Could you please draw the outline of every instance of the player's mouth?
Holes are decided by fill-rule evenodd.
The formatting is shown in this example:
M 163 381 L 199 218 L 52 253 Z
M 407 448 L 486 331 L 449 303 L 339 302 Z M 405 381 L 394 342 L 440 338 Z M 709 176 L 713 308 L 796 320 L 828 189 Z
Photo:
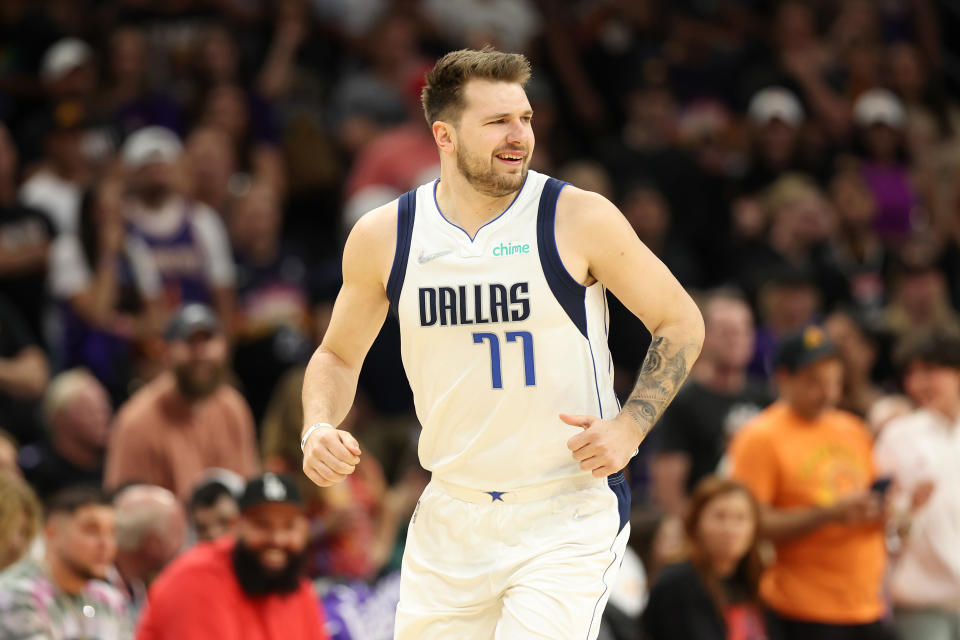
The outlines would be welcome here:
M 509 166 L 517 167 L 521 166 L 527 153 L 523 151 L 504 151 L 499 153 L 495 154 L 496 158 L 505 164 Z

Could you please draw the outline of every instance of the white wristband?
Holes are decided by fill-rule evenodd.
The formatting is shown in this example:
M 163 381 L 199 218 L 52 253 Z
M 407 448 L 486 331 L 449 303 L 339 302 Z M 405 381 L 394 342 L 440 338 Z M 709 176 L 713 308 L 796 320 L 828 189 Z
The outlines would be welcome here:
M 303 453 L 307 440 L 313 432 L 322 427 L 334 428 L 332 424 L 321 422 L 312 425 L 307 429 L 303 436 L 301 440 L 300 447 Z

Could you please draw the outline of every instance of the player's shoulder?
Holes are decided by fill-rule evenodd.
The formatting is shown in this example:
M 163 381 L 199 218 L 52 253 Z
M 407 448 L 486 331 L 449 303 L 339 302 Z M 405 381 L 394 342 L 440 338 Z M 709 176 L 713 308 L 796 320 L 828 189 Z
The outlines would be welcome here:
M 385 286 L 395 254 L 398 235 L 398 198 L 390 202 L 370 210 L 358 219 L 348 235 L 343 254 L 343 270 L 345 278 L 373 281 L 378 281 Z
M 581 242 L 593 240 L 601 245 L 614 234 L 622 234 L 624 219 L 618 208 L 602 194 L 567 184 L 560 192 L 557 202 L 555 224 L 559 235 Z
M 385 204 L 374 208 L 361 216 L 353 226 L 347 240 L 368 249 L 388 248 L 392 250 L 397 236 L 398 208 L 399 199 L 395 199 Z
M 608 199 L 599 193 L 583 189 L 568 183 L 560 191 L 557 202 L 557 216 L 574 217 L 578 219 L 592 219 L 599 216 L 618 214 L 618 208 Z

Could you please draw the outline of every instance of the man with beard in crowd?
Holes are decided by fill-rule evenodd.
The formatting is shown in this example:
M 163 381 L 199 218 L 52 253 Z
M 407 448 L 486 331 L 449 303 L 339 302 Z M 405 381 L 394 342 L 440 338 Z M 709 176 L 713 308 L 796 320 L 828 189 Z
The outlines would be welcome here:
M 268 473 L 249 481 L 239 502 L 241 513 L 235 538 L 230 536 L 196 547 L 179 558 L 158 577 L 149 590 L 147 609 L 138 628 L 138 640 L 205 640 L 218 637 L 251 640 L 272 638 L 328 640 L 321 608 L 309 582 L 301 576 L 308 536 L 308 524 L 297 485 L 289 476 Z
M 239 393 L 224 381 L 228 348 L 226 338 L 213 311 L 205 305 L 191 304 L 180 309 L 171 320 L 166 333 L 169 369 L 138 391 L 118 412 L 109 443 L 104 479 L 105 487 L 114 488 L 133 482 L 158 485 L 173 491 L 180 499 L 186 499 L 205 470 L 212 467 L 224 468 L 246 477 L 253 475 L 258 467 L 253 419 L 248 405 Z
M 116 554 L 115 510 L 108 496 L 98 488 L 80 485 L 65 490 L 53 496 L 48 504 L 44 531 L 45 553 L 43 560 L 37 560 L 29 555 L 0 575 L 0 640 L 11 640 L 39 638 L 54 640 L 81 638 L 105 638 L 125 640 L 132 636 L 124 596 L 104 581 Z
M 183 150 L 175 133 L 161 127 L 152 126 L 140 129 L 129 136 L 122 147 L 121 157 L 129 180 L 130 203 L 126 213 L 131 235 L 147 245 L 157 267 L 162 283 L 165 308 L 170 312 L 181 304 L 202 303 L 211 305 L 224 322 L 232 316 L 235 303 L 235 270 L 228 237 L 218 214 L 205 205 L 181 196 L 177 190 L 176 166 Z

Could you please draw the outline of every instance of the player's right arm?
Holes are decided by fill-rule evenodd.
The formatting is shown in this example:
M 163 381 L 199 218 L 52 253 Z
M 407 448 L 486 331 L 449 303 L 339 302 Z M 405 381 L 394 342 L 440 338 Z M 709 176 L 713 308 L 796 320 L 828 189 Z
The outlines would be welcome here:
M 396 200 L 363 216 L 355 225 L 346 242 L 343 258 L 343 284 L 336 300 L 330 322 L 321 344 L 312 357 L 306 369 L 302 393 L 304 423 L 301 438 L 312 425 L 326 423 L 335 427 L 340 424 L 352 406 L 362 363 L 384 322 L 389 306 L 386 290 L 396 242 L 397 205 Z M 360 449 L 357 442 L 349 433 L 335 428 L 321 427 L 310 434 L 304 446 L 303 471 L 318 486 L 329 486 L 341 481 L 352 472 L 359 461 Z

